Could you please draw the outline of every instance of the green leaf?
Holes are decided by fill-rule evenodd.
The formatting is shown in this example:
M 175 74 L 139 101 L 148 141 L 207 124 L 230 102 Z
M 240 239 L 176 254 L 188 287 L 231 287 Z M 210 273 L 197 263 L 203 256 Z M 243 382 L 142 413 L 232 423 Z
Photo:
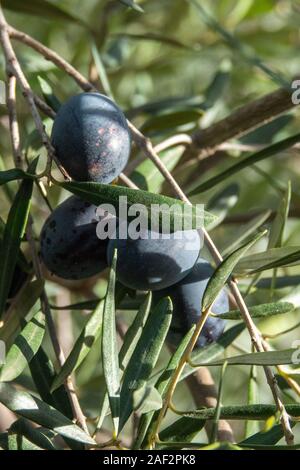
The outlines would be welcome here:
M 257 367 L 255 366 L 251 366 L 250 371 L 248 385 L 247 404 L 250 405 L 257 404 L 259 400 L 258 388 L 257 371 Z M 252 420 L 250 420 L 245 422 L 245 437 L 246 437 L 250 436 L 259 431 L 259 427 L 257 422 Z
M 58 111 L 61 105 L 60 101 L 58 99 L 54 93 L 52 88 L 47 80 L 40 76 L 36 77 L 38 78 L 39 84 L 44 98 L 47 104 L 56 112 Z
M 103 311 L 104 303 L 101 299 L 78 338 L 65 362 L 55 378 L 51 387 L 51 392 L 57 389 L 65 381 L 67 377 L 79 367 L 95 343 L 100 337 L 102 329 Z
M 294 353 L 298 351 L 297 349 L 286 349 L 288 350 L 274 351 L 270 351 L 254 353 L 245 354 L 227 358 L 223 360 L 208 363 L 210 366 L 214 366 L 221 365 L 227 361 L 228 365 L 263 365 L 261 366 L 270 365 L 276 365 L 293 364 L 294 362 L 293 357 Z M 200 364 L 204 365 L 203 363 Z
M 182 417 L 159 433 L 160 441 L 176 442 L 191 443 L 196 436 L 203 428 L 205 424 L 206 420 L 194 419 L 190 418 Z
M 30 362 L 29 366 L 32 378 L 38 392 L 42 400 L 55 408 L 70 419 L 74 418 L 69 398 L 66 390 L 63 385 L 58 388 L 53 392 L 50 391 L 51 386 L 56 376 L 54 366 L 41 346 Z
M 159 378 L 155 381 L 155 386 L 161 397 L 164 399 L 169 384 L 182 356 L 185 351 L 188 344 L 193 334 L 195 326 L 184 336 L 177 349 L 171 357 L 165 369 L 160 373 Z M 148 436 L 151 435 L 158 417 L 158 412 L 151 411 L 141 417 L 137 434 L 137 438 L 133 448 L 138 449 L 147 445 Z
M 23 418 L 19 418 L 18 420 L 14 422 L 10 428 L 9 432 L 12 432 L 20 436 L 24 436 L 26 438 L 31 442 L 36 445 L 40 448 L 46 450 L 56 450 L 56 448 L 52 442 L 49 435 L 49 430 L 43 430 L 43 428 L 34 428 L 31 423 L 27 420 Z M 52 438 L 56 435 L 52 432 Z
M 220 183 L 225 181 L 227 178 L 232 176 L 242 170 L 254 164 L 272 156 L 281 152 L 287 149 L 300 142 L 300 133 L 295 135 L 271 145 L 266 148 L 251 155 L 234 164 L 227 169 L 212 178 L 207 180 L 203 183 L 192 189 L 188 194 L 190 196 L 195 195 L 210 189 Z
M 294 311 L 295 308 L 293 304 L 289 302 L 273 302 L 275 303 L 270 303 L 253 306 L 248 308 L 250 314 L 252 318 L 262 318 L 275 315 L 288 313 Z M 242 318 L 241 314 L 239 310 L 233 310 L 223 314 L 214 314 L 211 316 L 230 320 L 238 320 Z
M 267 210 L 260 214 L 256 217 L 252 219 L 246 224 L 241 224 L 240 226 L 236 226 L 234 230 L 234 240 L 230 240 L 228 244 L 224 246 L 222 250 L 221 250 L 224 257 L 235 250 L 240 244 L 254 233 L 267 221 L 271 214 L 271 210 Z
M 196 128 L 197 123 L 203 114 L 203 111 L 194 109 L 183 109 L 158 115 L 151 117 L 145 122 L 141 128 L 141 130 L 144 134 L 148 135 L 152 133 L 162 133 L 168 131 L 179 132 L 182 127 L 186 130 L 186 129 L 191 130 Z
M 270 230 L 269 237 L 268 249 L 274 248 L 282 246 L 283 234 L 286 222 L 288 218 L 290 204 L 291 198 L 291 184 L 292 183 L 288 182 L 288 186 L 286 191 L 281 201 L 275 218 L 273 222 Z
M 149 41 L 156 42 L 168 45 L 174 47 L 185 49 L 187 50 L 192 48 L 177 39 L 172 37 L 168 37 L 162 34 L 156 32 L 138 33 L 121 32 L 119 33 L 114 33 L 111 35 L 121 38 L 127 38 L 134 41 Z
M 128 329 L 125 336 L 119 355 L 119 361 L 121 368 L 125 370 L 127 366 L 131 356 L 137 344 L 148 317 L 150 311 L 152 299 L 152 294 L 150 291 L 141 306 L 134 320 L 131 325 Z
M 19 334 L 11 348 L 9 350 L 6 357 L 6 361 L 0 372 L 0 381 L 5 382 L 12 381 L 20 375 L 38 350 L 42 342 L 45 331 L 45 318 L 43 312 L 38 312 Z
M 91 46 L 91 50 L 96 69 L 99 76 L 101 85 L 102 85 L 104 93 L 112 99 L 114 99 L 107 74 L 104 65 L 99 51 L 94 41 L 92 41 Z
M 130 176 L 133 182 L 141 189 L 149 191 L 153 193 L 160 192 L 161 187 L 165 180 L 164 177 L 155 165 L 150 159 L 147 159 L 142 162 Z M 182 155 L 183 150 L 183 146 L 177 146 L 179 147 L 172 148 L 160 153 L 160 157 L 162 161 L 166 167 L 170 172 L 174 169 Z
M 0 434 L 0 449 L 7 450 L 19 450 L 26 451 L 30 450 L 31 451 L 42 450 L 42 449 L 31 442 L 26 438 L 17 434 L 10 434 L 7 432 Z
M 286 247 L 274 248 L 258 253 L 247 256 L 237 264 L 234 270 L 234 274 L 241 275 L 256 273 L 270 269 L 286 266 L 300 264 L 300 246 L 293 246 L 291 247 Z
M 244 255 L 258 240 L 264 236 L 266 232 L 262 232 L 255 236 L 254 239 L 247 243 L 242 246 L 229 255 L 226 259 L 222 261 L 213 274 L 209 280 L 203 295 L 202 306 L 202 311 L 204 311 L 211 307 L 216 298 L 226 283 L 232 272 L 234 268 L 238 262 Z
M 22 182 L 11 207 L 8 216 L 3 235 L 3 240 L 1 244 L 0 261 L 0 316 L 2 315 L 4 310 L 15 267 L 17 262 L 19 250 L 22 238 L 24 234 L 29 213 L 33 186 L 33 179 L 23 180 Z M 30 168 L 34 171 L 37 164 L 37 160 L 35 160 Z
M 115 305 L 115 291 L 116 273 L 117 251 L 115 250 L 111 268 L 107 292 L 105 300 L 103 316 L 102 343 L 102 363 L 106 384 L 115 433 L 117 436 L 119 428 L 120 406 L 120 377 L 118 353 L 118 347 L 116 334 Z
M 140 388 L 148 379 L 156 363 L 165 340 L 170 324 L 172 316 L 172 306 L 170 298 L 160 301 L 149 316 L 139 340 L 127 366 L 124 373 L 121 391 L 121 406 L 120 431 L 127 421 L 133 409 L 132 399 L 134 390 Z
M 243 449 L 263 450 L 289 450 L 296 450 L 300 449 L 300 444 L 284 445 L 276 445 L 278 446 L 270 445 L 266 445 L 248 444 L 237 444 Z
M 239 405 L 225 406 L 221 407 L 220 414 L 220 419 L 241 420 L 265 420 L 272 416 L 276 416 L 277 410 L 276 405 L 262 404 L 256 404 L 254 405 Z M 204 420 L 210 420 L 214 418 L 215 412 L 215 408 L 205 408 L 192 411 L 184 412 L 184 416 Z M 294 417 L 300 416 L 300 405 L 296 404 L 289 404 L 285 405 L 287 413 Z
M 212 81 L 205 92 L 205 101 L 203 105 L 203 109 L 209 109 L 215 106 L 221 99 L 224 95 L 225 91 L 227 90 L 230 79 L 232 70 L 232 65 L 230 61 L 226 57 L 221 63 L 219 69 L 215 75 Z
M 8 344 L 11 343 L 13 337 L 17 334 L 21 324 L 21 320 L 26 317 L 30 313 L 31 314 L 34 306 L 36 305 L 39 298 L 43 290 L 44 286 L 44 281 L 35 280 L 26 285 L 25 289 L 22 290 L 13 304 L 8 311 L 9 315 L 1 328 L 0 326 L 0 338 Z M 38 304 L 35 308 L 39 308 Z
M 174 230 L 174 227 L 181 222 L 184 228 L 184 223 L 189 227 L 196 229 L 210 224 L 216 220 L 216 217 L 210 213 L 204 212 L 195 206 L 190 206 L 182 201 L 158 194 L 156 194 L 141 190 L 136 190 L 120 186 L 88 182 L 69 182 L 65 183 L 60 183 L 60 186 L 89 202 L 98 206 L 101 204 L 111 204 L 115 210 L 118 217 L 119 211 L 120 196 L 124 196 L 128 199 L 124 203 L 125 209 L 134 204 L 139 204 L 143 205 L 149 221 L 157 215 L 161 229 L 162 217 L 162 211 L 166 216 L 170 216 L 170 230 Z M 159 208 L 154 205 L 166 205 L 167 207 Z M 128 217 L 130 221 L 136 216 Z M 173 205 L 175 211 L 170 211 Z
M 281 424 L 277 424 L 267 431 L 261 431 L 256 433 L 244 440 L 239 443 L 239 445 L 251 445 L 249 446 L 255 445 L 253 446 L 260 445 L 272 445 L 274 446 L 278 441 L 284 437 L 284 434 L 283 429 Z M 292 427 L 296 423 L 291 423 Z
M 12 411 L 19 415 L 45 427 L 51 429 L 58 434 L 64 437 L 70 438 L 87 445 L 94 445 L 95 441 L 80 428 L 54 408 L 26 392 L 20 391 L 16 391 L 13 387 L 6 383 L 0 383 L 0 402 Z
M 215 409 L 215 413 L 214 417 L 212 421 L 212 427 L 210 435 L 210 439 L 209 442 L 214 444 L 217 440 L 218 431 L 220 418 L 221 408 L 221 404 L 223 395 L 224 379 L 225 374 L 227 365 L 227 361 L 225 361 L 221 369 L 219 382 L 218 386 L 218 390 L 217 401 Z
M 126 6 L 127 6 L 138 12 L 143 13 L 144 11 L 142 7 L 137 4 L 134 0 L 118 0 L 118 1 Z
M 163 403 L 162 398 L 157 389 L 153 386 L 149 386 L 145 383 L 139 388 L 133 391 L 133 411 L 140 413 L 146 413 L 157 410 L 161 409 Z
M 53 4 L 46 0 L 30 0 L 30 2 L 21 0 L 2 0 L 3 7 L 17 12 L 18 13 L 23 13 L 35 15 L 40 17 L 44 19 L 51 19 L 61 21 L 69 21 L 73 22 L 80 23 L 81 21 L 69 13 L 65 11 L 56 5 Z

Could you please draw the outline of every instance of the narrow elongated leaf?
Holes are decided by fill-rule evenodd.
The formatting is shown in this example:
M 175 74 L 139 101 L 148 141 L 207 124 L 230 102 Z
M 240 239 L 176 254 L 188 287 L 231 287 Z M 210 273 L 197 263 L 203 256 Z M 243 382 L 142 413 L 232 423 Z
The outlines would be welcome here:
M 2 0 L 3 7 L 20 13 L 20 12 L 35 15 L 44 18 L 57 20 L 64 21 L 69 21 L 79 23 L 80 19 L 75 18 L 74 16 L 55 5 L 46 0 L 32 0 L 29 2 L 25 2 L 21 0 Z
M 112 36 L 123 38 L 127 38 L 133 41 L 137 41 L 142 40 L 147 41 L 156 42 L 169 45 L 170 46 L 185 49 L 187 50 L 192 48 L 175 38 L 164 35 L 165 34 L 160 34 L 156 32 L 138 33 L 121 32 L 119 33 L 113 33 Z
M 230 240 L 230 243 L 224 246 L 222 250 L 221 250 L 224 257 L 228 255 L 229 253 L 234 251 L 244 241 L 254 233 L 262 226 L 264 222 L 266 222 L 271 214 L 271 210 L 267 210 L 261 214 L 251 220 L 247 224 L 243 224 L 240 226 L 235 227 L 234 240 Z
M 153 386 L 149 386 L 145 383 L 139 388 L 133 391 L 133 410 L 141 414 L 161 409 L 163 403 L 162 398 L 157 389 Z
M 42 449 L 34 444 L 25 437 L 17 434 L 13 434 L 6 432 L 0 434 L 0 449 L 7 450 L 12 450 L 33 451 L 42 450 Z
M 32 378 L 38 392 L 42 400 L 46 403 L 55 408 L 70 419 L 74 418 L 68 395 L 64 386 L 61 386 L 53 392 L 50 391 L 51 386 L 56 376 L 53 364 L 41 346 L 29 364 L 29 366 Z
M 103 318 L 102 343 L 102 362 L 111 411 L 115 434 L 118 435 L 120 410 L 120 375 L 119 368 L 118 349 L 116 333 L 115 306 L 115 292 L 116 272 L 117 252 L 115 251 L 111 267 L 107 293 L 105 300 Z
M 274 351 L 270 351 L 254 353 L 245 354 L 233 357 L 227 358 L 223 360 L 213 362 L 209 362 L 210 366 L 214 366 L 221 365 L 226 362 L 230 365 L 263 365 L 261 366 L 270 365 L 276 365 L 293 364 L 294 362 L 293 358 L 295 353 L 299 350 L 295 349 L 286 349 L 288 350 Z
M 296 450 L 300 449 L 300 444 L 284 445 L 278 445 L 276 446 L 272 445 L 268 445 L 248 444 L 238 444 L 240 448 L 244 449 L 263 450 L 270 450 L 274 451 L 283 450 Z
M 300 133 L 295 135 L 274 144 L 243 159 L 217 175 L 207 180 L 203 183 L 192 189 L 189 193 L 190 196 L 203 192 L 215 186 L 220 183 L 225 181 L 227 178 L 252 165 L 281 152 L 291 147 L 300 141 Z
M 24 287 L 14 302 L 6 313 L 8 314 L 8 317 L 0 329 L 0 339 L 6 342 L 7 345 L 12 344 L 14 338 L 18 333 L 20 326 L 22 318 L 23 320 L 30 312 L 30 316 L 34 309 L 36 311 L 40 308 L 37 302 L 41 294 L 44 287 L 44 282 L 39 280 L 34 280 L 24 286 Z
M 6 170 L 4 171 L 0 171 L 0 186 L 7 183 L 11 181 L 22 179 L 33 179 L 36 177 L 35 176 L 31 174 L 20 169 L 15 168 L 13 169 Z
M 94 445 L 95 441 L 80 428 L 54 408 L 26 392 L 20 391 L 16 391 L 13 387 L 6 383 L 0 383 L 0 402 L 6 406 L 9 409 L 19 415 L 52 430 L 60 435 L 88 445 Z
M 34 428 L 31 423 L 27 420 L 23 418 L 19 418 L 18 420 L 14 422 L 10 428 L 10 432 L 13 432 L 19 435 L 27 438 L 28 440 L 42 449 L 47 450 L 56 450 L 56 448 L 52 442 L 50 436 L 48 435 L 49 431 L 43 430 L 43 428 Z M 52 433 L 52 437 L 54 437 L 56 433 Z
M 67 377 L 79 367 L 91 349 L 94 344 L 100 337 L 102 329 L 103 312 L 104 302 L 100 301 L 93 313 L 90 317 L 86 325 L 83 329 L 74 346 L 62 367 L 58 373 L 51 387 L 52 392 L 58 388 L 63 383 Z
M 274 248 L 248 256 L 238 262 L 233 272 L 238 275 L 249 274 L 260 272 L 266 270 L 300 263 L 300 246 L 295 246 L 293 247 L 286 247 Z
M 226 283 L 232 272 L 234 268 L 238 262 L 244 255 L 261 237 L 265 235 L 266 231 L 258 234 L 254 239 L 244 245 L 236 250 L 231 254 L 218 266 L 213 274 L 210 279 L 206 287 L 205 291 L 203 295 L 202 306 L 203 311 L 210 307 L 213 303 L 219 293 L 222 289 Z
M 191 443 L 195 437 L 203 428 L 205 424 L 206 420 L 194 419 L 190 418 L 182 417 L 166 428 L 161 432 L 159 437 L 161 441 L 175 442 Z
M 282 276 L 276 277 L 276 281 L 274 283 L 273 278 L 269 277 L 264 278 L 260 280 L 259 281 L 256 285 L 256 288 L 263 289 L 270 289 L 271 287 L 274 289 L 279 289 L 287 287 L 295 286 L 299 286 L 300 284 L 300 276 L 298 275 L 292 275 L 290 276 Z
M 251 366 L 250 371 L 248 385 L 247 404 L 250 405 L 257 404 L 259 400 L 258 389 L 257 371 L 257 367 L 255 366 Z M 257 422 L 252 420 L 247 420 L 245 424 L 245 437 L 247 437 L 251 436 L 259 431 L 259 427 Z
M 120 202 L 124 205 L 124 209 L 128 211 L 129 207 L 134 204 L 141 204 L 144 208 L 145 214 L 150 222 L 152 217 L 157 217 L 161 229 L 162 218 L 163 214 L 170 217 L 170 231 L 174 230 L 179 223 L 182 222 L 182 227 L 186 226 L 195 229 L 211 224 L 216 218 L 215 216 L 202 210 L 202 207 L 190 206 L 177 199 L 141 190 L 136 190 L 120 186 L 88 182 L 70 182 L 66 183 L 60 183 L 60 186 L 89 202 L 98 206 L 101 204 L 110 204 L 114 210 L 117 216 L 119 216 Z M 134 219 L 136 216 L 127 215 L 129 220 Z M 124 200 L 119 200 L 122 195 Z M 175 209 L 170 212 L 170 208 Z
M 162 134 L 165 132 L 172 130 L 173 132 L 180 131 L 180 128 L 189 126 L 189 129 L 195 129 L 198 122 L 203 113 L 202 111 L 194 109 L 182 109 L 184 110 L 179 110 L 168 113 L 165 113 L 157 116 L 151 117 L 145 122 L 141 128 L 142 132 L 147 135 L 157 133 Z
M 20 245 L 26 226 L 29 213 L 33 186 L 33 180 L 28 179 L 22 182 L 11 207 L 8 216 L 3 235 L 3 239 L 1 244 L 0 261 L 0 316 L 2 315 L 13 276 L 14 270 L 17 262 Z M 37 164 L 37 159 L 32 164 L 30 169 L 34 172 Z
M 91 47 L 91 51 L 94 61 L 96 69 L 100 79 L 100 81 L 102 85 L 104 93 L 112 99 L 114 99 L 107 74 L 104 65 L 99 51 L 95 42 L 92 42 Z
M 291 197 L 291 184 L 289 181 L 287 189 L 281 201 L 275 218 L 273 222 L 270 230 L 269 237 L 268 249 L 274 248 L 282 246 L 284 228 L 288 217 Z
M 267 431 L 261 431 L 256 433 L 244 440 L 239 443 L 239 444 L 244 445 L 272 445 L 274 446 L 278 441 L 284 437 L 284 432 L 281 424 L 277 424 Z M 291 423 L 291 426 L 295 425 L 295 423 Z
M 276 405 L 262 404 L 257 404 L 255 405 L 239 405 L 225 406 L 221 407 L 220 414 L 220 419 L 241 420 L 247 419 L 258 420 L 265 420 L 272 416 L 276 415 L 277 411 Z M 215 412 L 215 408 L 208 408 L 204 409 L 200 409 L 193 411 L 185 412 L 184 415 L 186 417 L 209 420 L 213 419 Z M 296 417 L 300 416 L 300 405 L 296 404 L 288 404 L 285 405 L 287 413 L 292 416 Z
M 38 75 L 38 79 L 42 92 L 43 96 L 47 104 L 56 112 L 58 111 L 61 105 L 60 101 L 58 99 L 54 93 L 53 90 L 48 81 L 46 81 L 43 77 L 39 76 Z
M 38 312 L 19 334 L 14 343 L 8 352 L 6 357 L 6 361 L 0 372 L 0 381 L 5 382 L 11 381 L 18 377 L 29 363 L 38 350 L 42 342 L 45 331 L 45 318 L 43 312 Z
M 165 340 L 170 324 L 172 316 L 172 306 L 170 298 L 162 299 L 154 309 L 149 316 L 141 336 L 131 357 L 124 374 L 121 392 L 121 406 L 120 429 L 121 430 L 132 412 L 133 406 L 132 400 L 134 391 L 142 386 L 149 377 L 156 363 Z
M 141 163 L 131 175 L 130 177 L 135 184 L 141 189 L 149 191 L 153 193 L 160 192 L 161 187 L 165 180 L 163 176 L 158 169 L 151 160 L 147 159 Z M 180 147 L 172 148 L 160 153 L 160 157 L 162 161 L 166 167 L 170 172 L 174 169 L 182 155 L 183 150 L 184 146 L 178 146 Z
M 276 302 L 272 303 L 263 304 L 251 307 L 248 308 L 250 314 L 252 318 L 262 318 L 270 316 L 292 312 L 295 308 L 293 304 L 289 302 Z M 229 320 L 238 320 L 242 318 L 241 314 L 239 310 L 235 310 L 222 314 L 213 314 L 213 316 Z
M 226 57 L 221 63 L 219 69 L 215 75 L 212 81 L 209 85 L 205 92 L 205 101 L 203 105 L 203 109 L 209 109 L 215 106 L 221 99 L 224 95 L 227 89 L 229 84 L 232 71 L 232 65 L 230 61 Z
M 137 4 L 135 0 L 118 0 L 118 1 L 126 6 L 127 6 L 138 12 L 144 12 L 143 8 Z
M 185 336 L 172 356 L 169 361 L 166 367 L 160 374 L 158 378 L 155 383 L 155 387 L 163 399 L 165 398 L 165 394 L 168 386 L 183 354 L 192 336 L 195 327 L 193 327 Z M 155 425 L 158 416 L 158 412 L 151 411 L 141 417 L 138 430 L 137 437 L 134 447 L 135 449 L 139 449 L 140 447 L 144 447 L 147 443 L 148 438 L 151 434 Z
M 150 311 L 152 299 L 152 294 L 150 291 L 142 304 L 134 320 L 129 328 L 126 333 L 123 344 L 120 351 L 119 356 L 119 361 L 121 368 L 125 369 L 134 350 L 140 337 L 148 317 Z

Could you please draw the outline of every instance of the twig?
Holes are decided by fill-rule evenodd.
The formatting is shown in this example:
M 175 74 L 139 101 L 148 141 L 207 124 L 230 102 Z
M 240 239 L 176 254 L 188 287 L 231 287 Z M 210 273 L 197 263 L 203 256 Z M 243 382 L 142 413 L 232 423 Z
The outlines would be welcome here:
M 10 132 L 12 147 L 14 161 L 16 168 L 22 168 L 23 164 L 21 163 L 23 162 L 20 142 L 19 125 L 18 127 L 16 108 L 16 77 L 7 73 L 6 92 L 6 100 L 9 117 L 9 122 Z
M 154 151 L 158 154 L 170 148 L 182 145 L 186 147 L 192 143 L 191 137 L 187 134 L 177 134 L 161 142 L 154 147 Z M 125 170 L 125 175 L 130 175 L 134 171 L 136 167 L 140 164 L 147 158 L 145 154 L 141 154 L 136 158 L 128 163 Z
M 56 66 L 62 69 L 75 80 L 80 87 L 86 92 L 95 90 L 94 85 L 88 81 L 85 77 L 66 61 L 60 56 L 51 49 L 45 46 L 41 43 L 25 33 L 18 30 L 14 28 L 7 24 L 7 30 L 10 37 L 19 41 L 25 44 L 35 50 L 40 54 L 45 57 L 45 59 L 52 61 Z
M 121 181 L 127 186 L 132 189 L 139 189 L 137 185 L 127 176 L 123 173 L 122 172 L 119 176 L 120 181 Z
M 51 163 L 53 159 L 66 179 L 69 179 L 69 176 L 60 164 L 55 155 L 54 149 L 45 131 L 44 126 L 39 114 L 32 90 L 24 74 L 13 49 L 11 43 L 8 31 L 9 27 L 4 17 L 1 5 L 0 6 L 0 38 L 5 58 L 7 71 L 15 76 L 22 90 L 24 96 L 27 101 L 38 132 L 47 151 L 48 158 L 47 169 L 47 173 L 50 173 Z
M 192 137 L 193 142 L 192 146 L 187 149 L 185 156 L 186 159 L 190 157 L 200 153 L 203 159 L 204 158 L 214 153 L 217 147 L 231 139 L 240 137 L 254 129 L 273 120 L 281 114 L 291 109 L 295 106 L 292 100 L 292 92 L 284 88 L 280 88 L 275 91 L 245 105 L 239 108 L 230 115 L 205 129 L 196 131 Z

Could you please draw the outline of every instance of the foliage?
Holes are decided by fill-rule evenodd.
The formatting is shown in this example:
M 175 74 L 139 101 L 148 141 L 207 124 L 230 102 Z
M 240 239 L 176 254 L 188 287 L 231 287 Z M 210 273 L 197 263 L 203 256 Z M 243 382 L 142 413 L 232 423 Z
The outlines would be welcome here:
M 135 141 L 128 167 L 129 178 L 141 189 L 126 188 L 121 179 L 110 185 L 86 182 L 63 181 L 58 168 L 53 164 L 51 185 L 43 173 L 48 158 L 26 101 L 18 85 L 16 107 L 21 139 L 22 169 L 13 151 L 3 83 L 7 81 L 4 52 L 1 48 L 0 97 L 0 199 L 0 338 L 7 346 L 6 362 L 0 369 L 0 402 L 14 413 L 15 422 L 3 429 L 0 409 L 0 449 L 94 448 L 105 443 L 109 434 L 115 447 L 142 448 L 223 448 L 217 432 L 205 434 L 212 420 L 216 429 L 219 419 L 231 420 L 236 448 L 265 449 L 286 449 L 279 413 L 263 372 L 264 367 L 271 366 L 278 379 L 279 395 L 290 417 L 295 439 L 293 449 L 299 448 L 300 436 L 297 424 L 300 415 L 299 350 L 300 273 L 299 222 L 300 207 L 298 151 L 300 138 L 298 108 L 287 105 L 279 110 L 268 101 L 269 123 L 257 116 L 255 124 L 246 122 L 242 131 L 232 129 L 232 138 L 220 142 L 221 148 L 201 147 L 201 131 L 230 116 L 237 109 L 282 87 L 281 94 L 288 93 L 291 81 L 298 72 L 298 28 L 300 16 L 300 2 L 291 0 L 269 1 L 221 0 L 217 2 L 189 0 L 28 0 L 1 0 L 8 24 L 26 32 L 63 57 L 101 92 L 111 96 L 134 124 L 150 139 L 163 163 L 194 205 L 190 216 L 195 229 L 204 224 L 225 260 L 214 272 L 204 296 L 203 310 L 207 312 L 223 286 L 234 276 L 254 322 L 263 336 L 266 351 L 254 352 L 239 304 L 232 303 L 231 310 L 222 316 L 228 320 L 226 330 L 218 341 L 192 353 L 188 365 L 184 356 L 195 330 L 190 331 L 175 351 L 168 350 L 166 339 L 172 314 L 171 299 L 164 299 L 155 307 L 150 296 L 125 290 L 115 280 L 115 264 L 101 275 L 82 281 L 65 281 L 40 268 L 38 239 L 41 228 L 50 211 L 72 193 L 94 204 L 109 203 L 116 207 L 119 195 L 126 195 L 129 208 L 135 201 L 145 205 L 179 202 L 185 208 L 166 179 Z M 33 91 L 55 112 L 64 101 L 81 90 L 72 75 L 21 42 L 13 40 L 13 45 L 23 71 Z M 216 407 L 205 406 L 191 396 L 202 396 L 203 392 L 193 373 L 202 365 L 208 368 L 220 390 Z M 171 409 L 161 420 L 161 411 L 181 361 L 185 361 L 180 376 L 175 379 L 176 391 Z M 69 387 L 75 387 L 75 400 L 84 413 L 73 423 Z M 41 111 L 42 122 L 49 136 L 52 126 L 51 117 Z M 178 143 L 162 150 L 158 146 L 173 136 Z M 15 292 L 17 270 L 23 273 L 21 288 Z M 196 213 L 197 203 L 206 204 L 204 216 Z M 213 260 L 207 246 L 202 249 L 206 258 Z M 58 341 L 67 353 L 62 359 Z

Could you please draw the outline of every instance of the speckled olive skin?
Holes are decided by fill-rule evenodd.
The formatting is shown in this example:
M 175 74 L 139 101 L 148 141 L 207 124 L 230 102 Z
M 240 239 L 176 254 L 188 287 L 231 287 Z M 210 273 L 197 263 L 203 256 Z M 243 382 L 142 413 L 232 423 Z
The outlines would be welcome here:
M 200 239 L 197 231 L 189 231 L 188 233 L 192 238 L 175 239 L 175 234 L 171 234 L 169 239 L 162 239 L 161 234 L 159 239 L 140 239 L 135 240 L 129 239 L 118 239 L 110 240 L 108 246 L 108 262 L 110 265 L 113 255 L 114 249 L 117 248 L 118 253 L 116 274 L 119 281 L 126 286 L 132 289 L 139 290 L 159 290 L 174 284 L 179 281 L 187 275 L 193 267 L 199 255 L 200 245 Z
M 61 106 L 55 118 L 52 130 L 51 140 L 56 152 L 58 159 L 72 178 L 78 181 L 91 181 L 103 183 L 110 183 L 119 175 L 127 164 L 130 152 L 130 135 L 125 116 L 112 100 L 98 93 L 83 93 L 73 97 Z
M 99 240 L 96 234 L 97 219 L 96 212 L 96 206 L 82 200 L 75 196 L 71 196 L 56 208 L 46 221 L 42 229 L 40 239 L 41 257 L 45 265 L 51 273 L 65 279 L 75 280 L 87 278 L 103 271 L 107 266 L 106 258 L 107 240 Z
M 214 270 L 206 260 L 199 258 L 192 271 L 179 283 L 161 291 L 155 292 L 154 297 L 154 302 L 157 303 L 161 298 L 169 296 L 173 304 L 173 315 L 171 325 L 168 336 L 168 340 L 172 345 L 177 346 L 185 334 L 189 331 L 193 324 L 198 322 L 200 314 L 203 295 L 207 284 Z M 225 320 L 209 317 L 206 321 L 197 342 L 196 347 L 201 348 L 209 344 L 218 340 L 224 330 L 225 324 Z M 225 287 L 216 299 L 212 308 L 213 313 L 221 314 L 229 311 L 229 304 L 228 295 Z

